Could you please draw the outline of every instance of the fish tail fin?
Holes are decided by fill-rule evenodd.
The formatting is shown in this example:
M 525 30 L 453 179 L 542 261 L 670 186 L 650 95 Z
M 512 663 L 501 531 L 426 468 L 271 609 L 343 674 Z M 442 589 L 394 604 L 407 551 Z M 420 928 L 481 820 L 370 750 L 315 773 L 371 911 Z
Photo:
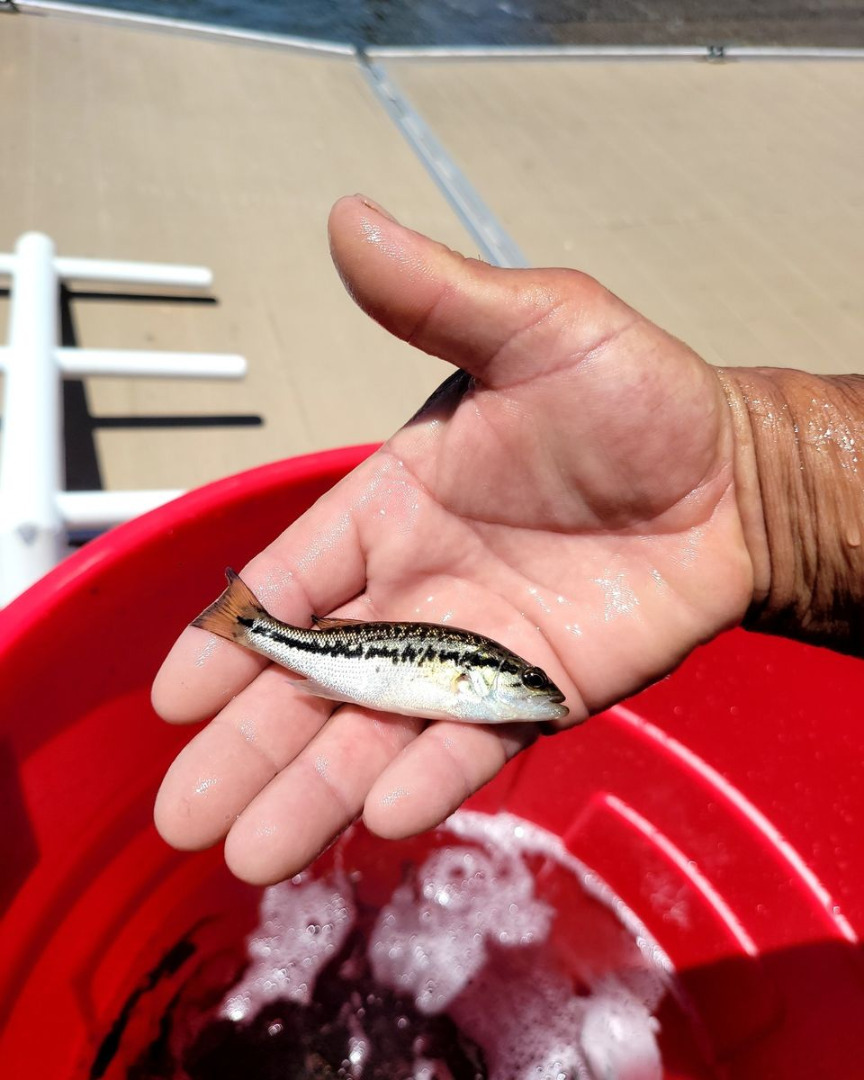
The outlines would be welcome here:
M 229 585 L 216 601 L 209 606 L 193 621 L 191 625 L 207 630 L 229 640 L 244 642 L 248 629 L 257 618 L 268 615 L 253 593 L 230 566 L 225 572 Z

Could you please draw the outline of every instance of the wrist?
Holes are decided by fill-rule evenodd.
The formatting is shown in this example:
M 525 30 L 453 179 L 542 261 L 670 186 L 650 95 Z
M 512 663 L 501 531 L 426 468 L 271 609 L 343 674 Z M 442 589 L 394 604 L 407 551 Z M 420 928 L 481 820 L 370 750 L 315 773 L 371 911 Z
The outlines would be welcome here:
M 744 624 L 750 628 L 790 636 L 864 656 L 864 389 L 864 379 L 857 376 L 816 376 L 799 370 L 765 369 L 716 369 L 731 409 L 736 444 L 736 486 L 744 530 L 754 567 L 754 596 Z

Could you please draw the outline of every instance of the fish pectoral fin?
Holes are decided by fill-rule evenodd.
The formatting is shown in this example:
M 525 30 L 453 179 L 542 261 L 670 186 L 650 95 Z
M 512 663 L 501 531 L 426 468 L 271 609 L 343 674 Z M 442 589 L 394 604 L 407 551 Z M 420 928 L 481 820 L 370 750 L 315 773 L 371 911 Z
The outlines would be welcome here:
M 451 689 L 454 694 L 461 695 L 470 691 L 472 687 L 472 681 L 470 676 L 464 672 L 459 672 L 453 678 Z
M 484 698 L 489 694 L 490 688 L 479 669 L 475 668 L 468 671 L 463 671 L 454 676 L 452 687 L 453 693 L 462 696 Z
M 321 617 L 313 614 L 311 617 L 313 628 L 323 630 L 335 629 L 346 626 L 353 625 L 358 625 L 364 622 L 364 620 L 347 618 Z
M 307 694 L 326 699 L 335 701 L 344 702 L 344 698 L 337 695 L 331 690 L 314 679 L 302 676 L 295 676 L 291 681 L 292 685 L 297 689 Z

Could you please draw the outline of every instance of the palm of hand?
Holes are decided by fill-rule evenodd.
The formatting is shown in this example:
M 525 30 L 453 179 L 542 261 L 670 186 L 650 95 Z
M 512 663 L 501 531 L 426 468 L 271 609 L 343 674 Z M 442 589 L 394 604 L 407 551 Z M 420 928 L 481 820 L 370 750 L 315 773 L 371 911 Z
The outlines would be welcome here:
M 291 622 L 340 608 L 363 617 L 451 622 L 493 636 L 543 668 L 565 692 L 573 721 L 618 700 L 671 669 L 691 648 L 741 618 L 752 594 L 752 573 L 735 496 L 731 423 L 716 375 L 690 350 L 638 316 L 588 279 L 566 271 L 504 272 L 466 263 L 379 217 L 353 200 L 336 207 L 333 230 L 337 261 L 361 303 L 392 330 L 461 365 L 475 380 L 452 379 L 419 416 L 256 559 L 244 574 L 274 614 Z M 164 716 L 181 721 L 217 716 L 179 756 L 160 791 L 156 820 L 167 839 L 182 847 L 202 847 L 227 833 L 226 856 L 235 872 L 251 881 L 272 881 L 296 872 L 362 809 L 369 826 L 385 835 L 405 835 L 438 822 L 536 735 L 528 724 L 491 729 L 376 714 L 296 695 L 286 674 L 225 643 L 201 664 L 201 630 L 184 633 L 157 681 L 153 699 Z M 422 277 L 404 273 L 406 249 L 425 265 Z

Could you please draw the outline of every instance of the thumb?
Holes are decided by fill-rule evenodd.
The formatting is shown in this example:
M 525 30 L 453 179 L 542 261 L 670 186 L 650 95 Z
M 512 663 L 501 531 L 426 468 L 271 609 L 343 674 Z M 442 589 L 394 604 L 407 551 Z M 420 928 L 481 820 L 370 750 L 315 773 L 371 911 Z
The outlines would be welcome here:
M 359 195 L 340 199 L 330 212 L 329 227 L 331 254 L 348 292 L 363 309 L 394 335 L 463 369 L 488 386 L 502 387 L 583 358 L 638 317 L 630 308 L 587 275 L 564 269 L 502 269 L 464 256 L 401 225 L 373 201 Z

